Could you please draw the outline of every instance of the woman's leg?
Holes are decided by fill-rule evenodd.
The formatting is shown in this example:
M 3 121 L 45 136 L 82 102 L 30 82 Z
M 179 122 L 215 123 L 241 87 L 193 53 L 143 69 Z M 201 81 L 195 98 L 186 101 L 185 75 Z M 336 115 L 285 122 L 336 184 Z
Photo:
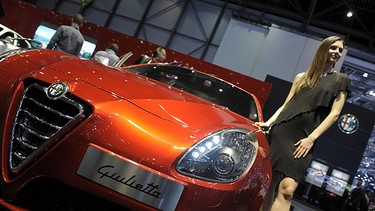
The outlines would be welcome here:
M 281 181 L 278 188 L 278 193 L 274 202 L 271 208 L 271 211 L 289 211 L 291 206 L 293 195 L 298 185 L 298 182 L 297 182 L 293 179 L 289 177 L 284 177 Z
M 281 174 L 277 172 L 273 172 L 272 175 L 271 183 L 268 191 L 261 206 L 260 211 L 270 211 L 271 209 L 272 204 L 274 200 L 275 191 L 278 184 L 279 183 Z

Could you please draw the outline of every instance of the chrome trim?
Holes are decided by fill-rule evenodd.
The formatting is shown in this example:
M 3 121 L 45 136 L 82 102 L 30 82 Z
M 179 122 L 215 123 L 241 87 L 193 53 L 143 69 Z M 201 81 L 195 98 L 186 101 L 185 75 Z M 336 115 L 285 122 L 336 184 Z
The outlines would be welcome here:
M 92 146 L 89 146 L 77 172 L 80 175 L 86 178 L 106 187 L 119 193 L 161 210 L 175 210 L 184 188 L 183 185 L 164 177 L 160 174 L 156 174 L 141 168 L 138 166 L 119 158 L 118 156 L 111 154 L 105 152 Z
M 34 159 L 36 154 L 44 149 L 47 144 L 59 133 L 65 128 L 69 127 L 70 124 L 78 118 L 81 117 L 84 112 L 84 106 L 76 99 L 71 95 L 67 95 L 65 85 L 59 84 L 57 89 L 61 89 L 56 93 L 52 93 L 53 98 L 45 96 L 48 94 L 48 87 L 35 83 L 26 87 L 19 105 L 13 125 L 12 134 L 10 145 L 9 164 L 11 171 L 16 172 L 26 163 Z M 49 88 L 54 86 L 50 85 Z
M 46 89 L 46 93 L 47 97 L 53 100 L 59 99 L 60 98 L 66 93 L 69 91 L 69 85 L 65 82 L 58 81 L 52 84 Z

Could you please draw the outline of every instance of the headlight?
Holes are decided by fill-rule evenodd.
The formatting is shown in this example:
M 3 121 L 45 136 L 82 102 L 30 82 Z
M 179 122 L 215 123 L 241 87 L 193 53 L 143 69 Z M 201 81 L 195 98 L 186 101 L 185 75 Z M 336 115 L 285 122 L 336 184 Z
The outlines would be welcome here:
M 236 180 L 243 176 L 247 172 L 254 162 L 258 148 L 258 143 L 255 135 L 244 129 L 226 129 L 215 133 L 207 137 L 190 148 L 179 161 L 177 165 L 177 171 L 185 175 L 205 180 L 217 182 L 231 182 Z

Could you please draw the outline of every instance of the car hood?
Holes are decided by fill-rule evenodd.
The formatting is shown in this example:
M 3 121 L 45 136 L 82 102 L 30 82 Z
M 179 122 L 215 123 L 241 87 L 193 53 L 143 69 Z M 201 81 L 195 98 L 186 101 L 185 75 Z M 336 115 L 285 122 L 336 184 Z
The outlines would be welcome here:
M 73 77 L 77 80 L 83 81 L 109 93 L 114 96 L 124 99 L 151 113 L 165 119 L 181 125 L 187 127 L 204 130 L 217 130 L 226 127 L 231 127 L 235 123 L 241 122 L 246 124 L 250 121 L 224 108 L 208 101 L 167 85 L 137 74 L 122 70 L 107 67 L 97 62 L 81 60 L 76 62 L 64 61 L 51 64 L 49 67 L 55 70 Z

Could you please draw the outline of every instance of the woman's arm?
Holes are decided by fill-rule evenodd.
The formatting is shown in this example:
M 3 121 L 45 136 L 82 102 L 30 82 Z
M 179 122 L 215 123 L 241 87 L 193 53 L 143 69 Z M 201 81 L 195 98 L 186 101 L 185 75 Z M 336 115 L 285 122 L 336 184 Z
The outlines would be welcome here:
M 265 122 L 256 122 L 255 125 L 259 127 L 270 127 L 276 120 L 280 113 L 284 108 L 286 104 L 290 101 L 290 99 L 294 96 L 296 88 L 296 84 L 298 80 L 304 73 L 299 73 L 295 78 L 291 88 L 287 96 L 287 97 L 284 102 L 276 111 L 271 117 L 270 119 Z
M 310 149 L 311 149 L 316 139 L 319 137 L 332 126 L 333 123 L 336 122 L 343 107 L 345 103 L 347 94 L 342 91 L 340 91 L 333 104 L 330 112 L 328 115 L 314 131 L 306 138 L 302 139 L 295 144 L 297 147 L 293 154 L 295 158 L 305 157 Z
M 342 91 L 341 91 L 336 98 L 329 114 L 323 121 L 308 137 L 315 141 L 318 137 L 319 137 L 327 130 L 332 126 L 332 124 L 336 122 L 341 112 L 346 100 L 346 96 L 347 94 Z

